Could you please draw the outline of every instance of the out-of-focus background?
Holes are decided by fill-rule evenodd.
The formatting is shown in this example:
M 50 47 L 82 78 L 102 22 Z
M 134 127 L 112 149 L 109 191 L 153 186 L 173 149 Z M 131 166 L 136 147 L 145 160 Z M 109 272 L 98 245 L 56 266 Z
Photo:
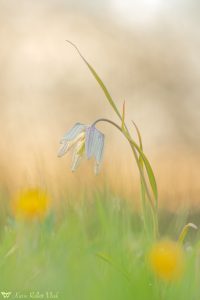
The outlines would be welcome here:
M 200 72 L 200 36 L 199 32 L 200 20 L 200 4 L 198 0 L 168 0 L 100 0 L 92 1 L 84 0 L 51 0 L 47 1 L 31 0 L 0 0 L 0 130 L 1 134 L 0 151 L 0 180 L 1 188 L 13 191 L 27 185 L 43 184 L 51 187 L 52 191 L 56 194 L 58 190 L 68 190 L 69 197 L 75 192 L 98 188 L 103 185 L 108 186 L 117 195 L 125 195 L 136 200 L 139 184 L 136 165 L 132 161 L 130 149 L 118 132 L 106 125 L 99 125 L 106 135 L 105 159 L 99 177 L 93 176 L 92 163 L 83 163 L 75 175 L 70 172 L 71 157 L 68 155 L 59 160 L 56 156 L 61 136 L 76 122 L 90 123 L 101 116 L 117 120 L 115 115 L 97 84 L 80 58 L 71 46 L 65 42 L 66 38 L 73 41 L 98 72 L 121 110 L 124 99 L 126 103 L 126 117 L 131 129 L 131 120 L 135 121 L 139 127 L 143 136 L 145 151 L 153 166 L 158 183 L 160 205 L 175 209 L 189 205 L 200 207 Z

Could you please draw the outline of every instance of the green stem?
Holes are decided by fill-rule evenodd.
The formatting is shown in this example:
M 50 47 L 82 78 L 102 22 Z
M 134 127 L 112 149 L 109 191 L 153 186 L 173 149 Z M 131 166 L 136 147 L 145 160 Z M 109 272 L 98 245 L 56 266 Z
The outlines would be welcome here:
M 136 149 L 140 152 L 139 153 L 141 152 L 138 145 L 134 142 L 130 135 L 126 126 L 125 125 L 125 130 L 120 127 L 119 125 L 114 122 L 110 120 L 105 118 L 102 118 L 97 120 L 91 125 L 94 126 L 100 122 L 106 122 L 111 124 L 119 130 L 124 136 L 128 141 L 131 147 L 137 166 L 139 170 L 141 182 L 145 190 L 146 194 L 151 206 L 152 212 L 153 223 L 154 231 L 154 236 L 157 237 L 158 235 L 158 228 L 157 213 L 157 209 L 155 205 L 154 204 L 153 200 L 149 191 L 148 185 L 147 185 L 142 166 L 140 164 L 139 159 L 137 154 Z
M 120 127 L 115 123 L 107 119 L 101 119 L 97 120 L 94 124 L 95 124 L 100 121 L 103 121 L 108 122 L 115 126 L 115 127 L 119 129 L 126 138 L 128 140 L 133 152 L 138 168 L 140 173 L 140 177 L 142 185 L 141 188 L 145 191 L 151 206 L 152 210 L 153 217 L 154 223 L 155 235 L 156 237 L 158 233 L 157 210 L 157 203 L 158 205 L 157 196 L 157 188 L 154 176 L 151 171 L 151 167 L 147 164 L 149 164 L 147 159 L 143 152 L 140 148 L 134 141 L 132 138 L 124 121 L 124 116 L 121 116 L 121 115 L 118 109 L 107 88 L 95 70 L 85 58 L 75 44 L 68 40 L 66 41 L 71 44 L 76 50 L 94 77 L 96 81 L 97 81 L 108 101 L 119 118 L 122 122 L 122 128 Z M 153 190 L 154 195 L 155 199 L 155 202 L 153 201 L 146 182 L 142 166 L 140 163 L 136 150 L 138 151 L 139 157 L 141 157 L 145 164 L 149 179 L 150 179 L 150 183 Z M 153 180 L 149 178 L 152 176 Z

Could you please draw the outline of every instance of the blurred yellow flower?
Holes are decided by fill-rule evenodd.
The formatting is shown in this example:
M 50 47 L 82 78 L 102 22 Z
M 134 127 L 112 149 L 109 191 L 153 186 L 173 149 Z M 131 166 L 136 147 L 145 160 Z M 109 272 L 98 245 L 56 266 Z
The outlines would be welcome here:
M 157 276 L 162 279 L 168 281 L 179 279 L 183 272 L 184 262 L 184 254 L 181 245 L 176 242 L 171 241 L 166 239 L 158 242 L 154 245 L 150 251 L 149 256 L 149 262 L 152 269 Z
M 17 218 L 28 219 L 30 220 L 38 218 L 43 218 L 46 214 L 48 210 L 50 202 L 50 199 L 46 192 L 37 188 L 31 188 L 33 189 L 28 189 L 21 192 L 16 198 L 14 202 L 14 212 Z

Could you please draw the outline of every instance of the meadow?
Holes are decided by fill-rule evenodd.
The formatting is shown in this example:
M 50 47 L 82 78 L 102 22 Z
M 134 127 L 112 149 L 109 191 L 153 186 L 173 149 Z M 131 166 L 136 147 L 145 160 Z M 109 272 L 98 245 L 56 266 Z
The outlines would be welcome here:
M 196 216 L 185 211 L 173 214 L 159 209 L 159 195 L 156 180 L 153 169 L 143 149 L 143 143 L 141 134 L 137 125 L 133 122 L 137 138 L 137 142 L 131 135 L 126 124 L 126 105 L 124 101 L 121 111 L 117 106 L 100 77 L 94 69 L 82 55 L 77 47 L 70 42 L 75 48 L 102 90 L 109 104 L 119 119 L 118 124 L 107 118 L 98 119 L 88 126 L 77 122 L 61 139 L 61 146 L 58 153 L 59 158 L 73 147 L 72 171 L 76 171 L 81 159 L 85 157 L 89 159 L 94 157 L 95 173 L 99 173 L 102 159 L 104 144 L 104 134 L 97 129 L 97 123 L 105 122 L 115 127 L 124 137 L 131 149 L 136 165 L 135 171 L 139 174 L 140 193 L 132 200 L 115 195 L 107 184 L 102 184 L 99 188 L 83 189 L 79 196 L 75 196 L 67 190 L 57 195 L 51 193 L 52 187 L 45 183 L 35 187 L 27 186 L 13 196 L 2 187 L 1 192 L 1 207 L 0 288 L 2 298 L 19 299 L 58 299 L 65 300 L 136 299 L 140 300 L 199 299 L 200 295 L 199 281 L 200 247 L 199 236 L 196 224 Z M 133 204 L 135 199 L 141 204 L 138 210 Z M 55 197 L 59 197 L 59 205 L 55 205 Z
M 132 205 L 125 199 L 116 198 L 108 189 L 100 191 L 96 191 L 93 195 L 86 195 L 80 199 L 71 199 L 67 202 L 63 195 L 62 204 L 57 210 L 51 208 L 43 220 L 23 219 L 14 219 L 7 207 L 5 211 L 6 216 L 1 213 L 5 223 L 1 225 L 0 269 L 1 273 L 0 290 L 4 292 L 12 292 L 10 299 L 44 299 L 48 298 L 77 300 L 100 299 L 154 299 L 199 299 L 200 295 L 199 282 L 199 234 L 189 234 L 183 245 L 184 257 L 184 268 L 180 277 L 175 280 L 164 280 L 152 269 L 148 258 L 150 250 L 155 241 L 147 237 L 144 230 L 141 214 L 135 211 Z M 178 238 L 178 234 L 184 225 L 184 219 L 179 216 L 168 215 L 162 213 L 160 217 L 160 229 L 162 238 L 166 237 L 176 242 Z M 5 195 L 1 195 L 6 204 L 8 200 Z M 164 271 L 167 266 L 163 265 Z

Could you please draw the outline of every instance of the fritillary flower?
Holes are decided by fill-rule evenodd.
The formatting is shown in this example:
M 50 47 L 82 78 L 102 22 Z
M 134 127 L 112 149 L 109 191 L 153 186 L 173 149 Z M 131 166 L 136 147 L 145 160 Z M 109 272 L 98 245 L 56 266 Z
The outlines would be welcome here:
M 71 166 L 72 172 L 76 170 L 80 162 L 84 157 L 88 159 L 94 157 L 96 162 L 95 163 L 95 175 L 99 172 L 101 161 L 102 161 L 104 145 L 104 134 L 99 131 L 94 125 L 88 126 L 90 125 L 85 125 L 80 123 L 76 123 L 62 138 L 60 142 L 61 146 L 58 152 L 58 157 L 61 157 L 71 149 L 73 149 L 72 168 Z

